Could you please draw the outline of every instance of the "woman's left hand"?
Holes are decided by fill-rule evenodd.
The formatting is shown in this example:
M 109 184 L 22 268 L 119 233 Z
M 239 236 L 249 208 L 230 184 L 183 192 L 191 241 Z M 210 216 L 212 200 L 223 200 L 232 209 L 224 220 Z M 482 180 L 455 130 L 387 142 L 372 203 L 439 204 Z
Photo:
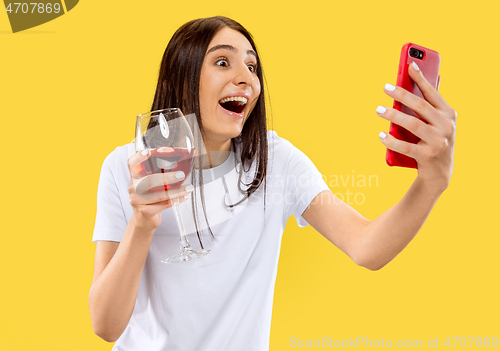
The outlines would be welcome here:
M 399 140 L 387 133 L 385 138 L 381 137 L 382 143 L 389 149 L 416 159 L 418 166 L 418 177 L 423 181 L 425 185 L 436 191 L 441 192 L 447 188 L 453 171 L 453 159 L 457 113 L 446 102 L 440 94 L 425 78 L 417 66 L 410 65 L 408 69 L 410 77 L 418 86 L 425 100 L 399 87 L 391 91 L 394 86 L 387 84 L 384 90 L 387 95 L 407 106 L 428 122 L 428 124 L 414 116 L 408 115 L 388 107 L 385 112 L 379 113 L 383 108 L 377 108 L 377 114 L 382 117 L 405 128 L 421 139 L 418 143 L 414 144 Z

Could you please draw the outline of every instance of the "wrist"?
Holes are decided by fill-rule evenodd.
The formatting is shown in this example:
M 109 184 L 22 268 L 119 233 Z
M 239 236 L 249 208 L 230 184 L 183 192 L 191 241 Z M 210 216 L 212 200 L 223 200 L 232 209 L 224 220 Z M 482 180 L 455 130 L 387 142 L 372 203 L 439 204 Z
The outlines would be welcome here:
M 153 236 L 155 231 L 158 226 L 150 220 L 146 219 L 145 217 L 140 214 L 134 213 L 129 223 L 135 233 L 139 233 L 144 236 L 148 237 L 152 237 Z
M 423 177 L 417 176 L 416 180 L 415 181 L 417 188 L 422 192 L 427 194 L 431 197 L 439 198 L 441 194 L 445 191 L 448 186 L 449 182 L 431 181 L 421 178 Z

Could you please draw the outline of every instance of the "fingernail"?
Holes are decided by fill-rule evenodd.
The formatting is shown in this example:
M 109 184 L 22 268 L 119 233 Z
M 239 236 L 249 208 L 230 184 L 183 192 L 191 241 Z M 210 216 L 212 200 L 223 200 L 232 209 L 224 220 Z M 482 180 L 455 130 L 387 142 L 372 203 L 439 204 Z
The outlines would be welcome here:
M 378 106 L 376 110 L 376 112 L 380 114 L 384 114 L 385 113 L 387 109 L 386 108 L 382 106 Z
M 414 62 L 412 62 L 412 64 L 413 68 L 417 71 L 419 71 L 419 69 L 418 65 Z
M 191 193 L 184 196 L 185 199 L 189 199 L 191 197 Z
M 194 189 L 193 185 L 188 185 L 187 187 L 186 185 L 185 191 L 189 192 L 194 190 Z
M 148 151 L 149 150 L 145 149 L 141 152 L 141 155 L 146 156 L 148 155 Z
M 184 178 L 185 174 L 183 173 L 185 172 L 179 171 L 175 173 L 175 177 L 179 179 L 180 179 Z
M 387 135 L 385 132 L 381 132 L 380 131 L 379 136 L 381 139 L 385 139 Z
M 395 90 L 397 88 L 394 85 L 387 83 L 384 88 L 386 90 L 391 92 Z

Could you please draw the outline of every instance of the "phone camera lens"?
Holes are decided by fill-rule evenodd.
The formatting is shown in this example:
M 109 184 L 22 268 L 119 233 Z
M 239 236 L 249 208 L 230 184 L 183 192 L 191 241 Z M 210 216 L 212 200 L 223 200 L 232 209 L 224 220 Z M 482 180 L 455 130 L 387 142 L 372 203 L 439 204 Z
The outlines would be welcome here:
M 422 59 L 423 57 L 423 51 L 417 49 L 411 48 L 409 51 L 410 56 L 418 59 Z

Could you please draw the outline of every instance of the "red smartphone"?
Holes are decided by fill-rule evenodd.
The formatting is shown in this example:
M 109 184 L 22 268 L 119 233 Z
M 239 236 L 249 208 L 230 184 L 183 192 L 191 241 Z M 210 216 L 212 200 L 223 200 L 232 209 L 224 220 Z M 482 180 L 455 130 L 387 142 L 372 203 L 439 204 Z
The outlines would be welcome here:
M 437 52 L 421 46 L 411 43 L 406 43 L 402 48 L 396 85 L 403 88 L 419 97 L 423 97 L 421 92 L 417 86 L 410 77 L 408 73 L 408 67 L 415 61 L 426 79 L 438 90 L 439 78 L 440 55 Z M 387 149 L 386 156 L 386 161 L 389 166 L 395 166 L 411 168 L 418 168 L 415 159 L 409 157 L 391 150 Z M 397 139 L 416 144 L 420 139 L 404 128 L 391 122 L 389 133 Z M 427 123 L 424 119 L 420 117 L 412 110 L 398 101 L 394 101 L 393 108 L 402 112 L 420 119 Z

